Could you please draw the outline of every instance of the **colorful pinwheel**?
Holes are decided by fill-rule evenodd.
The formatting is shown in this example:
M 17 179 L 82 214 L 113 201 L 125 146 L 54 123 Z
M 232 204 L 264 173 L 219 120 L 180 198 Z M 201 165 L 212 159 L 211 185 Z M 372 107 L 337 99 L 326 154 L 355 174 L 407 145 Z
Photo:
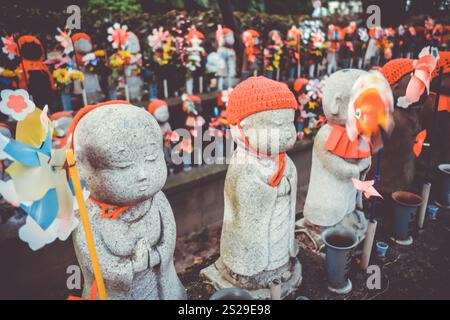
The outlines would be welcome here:
M 113 26 L 108 28 L 108 41 L 110 41 L 111 42 L 114 49 L 123 49 L 125 48 L 128 41 L 128 27 L 125 25 L 121 25 L 115 22 Z
M 16 139 L 8 138 L 0 134 L 0 152 L 14 162 L 6 170 L 13 182 L 0 185 L 0 193 L 7 199 L 11 199 L 13 205 L 17 205 L 28 214 L 25 225 L 19 230 L 19 238 L 28 243 L 32 250 L 36 250 L 57 239 L 66 240 L 78 223 L 74 215 L 75 204 L 70 181 L 69 181 L 64 167 L 66 148 L 53 149 L 52 144 L 53 125 L 47 116 L 47 107 L 42 111 L 36 107 L 33 112 L 27 114 L 25 118 L 17 123 L 16 134 Z
M 69 54 L 74 51 L 74 48 L 72 40 L 70 36 L 70 30 L 68 33 L 64 31 L 59 28 L 57 28 L 57 32 L 58 30 L 59 34 L 55 36 L 55 38 L 60 44 L 64 49 L 64 54 L 68 55 Z
M 10 60 L 13 60 L 18 54 L 18 47 L 15 41 L 14 40 L 13 36 L 6 36 L 1 38 L 3 43 L 3 46 L 2 51 L 7 55 Z
M 365 151 L 371 149 L 373 153 L 377 151 L 382 147 L 381 128 L 388 132 L 393 128 L 393 119 L 392 115 L 393 109 L 393 96 L 389 85 L 383 76 L 378 71 L 373 71 L 366 75 L 360 77 L 355 83 L 352 89 L 351 94 L 346 125 L 347 133 L 351 141 L 361 138 L 359 145 L 360 150 Z

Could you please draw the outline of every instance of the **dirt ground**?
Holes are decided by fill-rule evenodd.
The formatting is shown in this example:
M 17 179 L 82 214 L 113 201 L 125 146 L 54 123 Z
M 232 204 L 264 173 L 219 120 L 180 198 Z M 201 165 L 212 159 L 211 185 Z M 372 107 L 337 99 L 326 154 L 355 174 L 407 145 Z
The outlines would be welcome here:
M 377 264 L 381 270 L 381 289 L 367 289 L 366 281 L 370 275 L 360 269 L 357 264 L 358 256 L 354 257 L 350 275 L 353 285 L 353 291 L 346 295 L 338 295 L 328 291 L 325 270 L 324 260 L 314 253 L 301 248 L 298 257 L 302 264 L 303 281 L 297 292 L 287 299 L 294 299 L 298 296 L 305 296 L 313 300 L 328 299 L 350 300 L 397 299 L 450 299 L 450 234 L 450 212 L 440 208 L 437 220 L 431 220 L 427 217 L 424 230 L 414 232 L 414 243 L 410 246 L 400 246 L 390 240 L 391 229 L 390 208 L 380 208 L 379 213 L 376 240 L 386 241 L 390 245 L 386 259 L 379 259 L 374 251 L 370 264 Z M 179 271 L 181 281 L 187 286 L 189 299 L 208 299 L 213 292 L 210 287 L 202 284 L 198 279 L 200 270 L 214 262 L 219 257 L 220 225 L 204 231 L 200 234 L 190 237 L 179 238 L 175 255 L 176 266 Z M 299 242 L 302 236 L 297 236 Z

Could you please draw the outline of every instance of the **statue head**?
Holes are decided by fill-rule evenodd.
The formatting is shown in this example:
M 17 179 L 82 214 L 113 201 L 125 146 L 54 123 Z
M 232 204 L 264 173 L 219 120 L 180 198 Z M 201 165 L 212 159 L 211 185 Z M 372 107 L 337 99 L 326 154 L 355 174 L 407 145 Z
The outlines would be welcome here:
M 166 180 L 167 172 L 162 146 L 162 136 L 159 125 L 152 115 L 141 108 L 124 103 L 104 105 L 86 113 L 79 121 L 74 132 L 74 150 L 81 177 L 85 180 L 86 187 L 94 199 L 109 204 L 122 206 L 133 205 L 152 198 L 157 192 L 161 190 Z
M 93 48 L 90 36 L 85 33 L 76 33 L 72 36 L 72 40 L 74 44 L 74 48 L 77 53 L 80 53 L 85 54 L 90 52 L 94 49 Z
M 136 54 L 140 52 L 141 50 L 139 40 L 135 33 L 129 31 L 128 33 L 128 37 L 127 48 L 132 54 Z
M 168 106 L 166 102 L 167 101 L 157 99 L 150 102 L 147 107 L 147 111 L 151 113 L 159 123 L 164 123 L 168 121 L 170 116 Z
M 344 69 L 334 73 L 328 78 L 325 81 L 323 92 L 323 97 L 322 101 L 324 114 L 329 122 L 336 125 L 345 125 L 347 119 L 348 107 L 350 100 L 351 91 L 354 84 L 361 75 L 367 74 L 366 71 L 355 69 Z
M 294 123 L 295 111 L 297 108 L 297 103 L 293 94 L 285 84 L 263 77 L 251 77 L 241 83 L 229 94 L 227 109 L 227 117 L 230 124 L 231 133 L 234 140 L 241 145 L 243 144 L 250 149 L 259 153 L 272 155 L 289 150 L 294 144 L 296 140 L 296 131 Z

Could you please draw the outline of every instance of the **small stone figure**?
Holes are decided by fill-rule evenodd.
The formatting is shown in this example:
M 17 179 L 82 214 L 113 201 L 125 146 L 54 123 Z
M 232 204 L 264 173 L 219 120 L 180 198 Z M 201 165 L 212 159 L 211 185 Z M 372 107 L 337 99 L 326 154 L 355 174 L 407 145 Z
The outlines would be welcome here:
M 150 102 L 147 107 L 147 111 L 151 113 L 158 122 L 162 133 L 164 154 L 167 166 L 168 166 L 170 175 L 174 172 L 174 168 L 173 164 L 171 160 L 171 152 L 174 142 L 178 141 L 179 138 L 177 134 L 173 131 L 169 122 L 169 117 L 170 117 L 168 105 L 167 105 L 166 101 L 157 99 Z
M 296 77 L 300 77 L 301 73 L 300 56 L 301 36 L 301 32 L 299 28 L 292 26 L 288 31 L 286 38 L 286 42 L 288 57 L 288 79 L 291 80 L 295 79 Z
M 183 171 L 190 171 L 192 162 L 192 154 L 194 151 L 194 159 L 201 159 L 202 155 L 202 149 L 200 148 L 194 150 L 194 144 L 193 140 L 198 138 L 201 139 L 203 134 L 202 129 L 206 121 L 201 115 L 202 107 L 201 108 L 202 101 L 199 96 L 189 96 L 186 94 L 182 94 L 182 109 L 187 115 L 185 122 L 185 126 L 189 133 L 189 137 L 184 137 L 180 145 L 183 152 Z
M 278 30 L 271 30 L 268 35 L 268 42 L 267 46 L 263 49 L 264 63 L 264 67 L 266 76 L 271 79 L 280 80 L 280 70 L 285 48 L 284 45 L 281 34 Z
M 345 69 L 332 74 L 325 82 L 322 101 L 324 114 L 329 122 L 322 126 L 316 136 L 313 149 L 312 164 L 309 187 L 303 212 L 304 218 L 296 223 L 312 240 L 316 250 L 320 250 L 323 244 L 320 235 L 325 228 L 337 225 L 343 225 L 355 231 L 360 241 L 364 238 L 367 227 L 367 221 L 362 210 L 362 194 L 356 190 L 352 182 L 352 178 L 364 181 L 365 176 L 371 165 L 371 151 L 365 152 L 359 150 L 359 140 L 351 142 L 347 135 L 345 125 L 347 120 L 350 95 L 352 87 L 358 78 L 368 72 L 354 69 Z
M 286 151 L 292 148 L 296 140 L 296 132 L 294 124 L 294 116 L 297 105 L 294 95 L 285 84 L 262 77 L 250 77 L 238 85 L 230 94 L 227 109 L 227 114 L 231 129 L 232 138 L 238 146 L 231 158 L 225 182 L 224 196 L 225 200 L 223 226 L 221 240 L 220 257 L 217 262 L 200 272 L 204 279 L 218 290 L 228 287 L 237 287 L 247 290 L 255 298 L 266 299 L 270 297 L 270 287 L 273 282 L 281 281 L 281 296 L 283 297 L 293 292 L 301 282 L 301 265 L 296 257 L 298 250 L 294 235 L 297 182 L 296 168 L 291 159 L 286 155 Z
M 128 32 L 128 38 L 127 49 L 131 54 L 130 62 L 125 67 L 125 72 L 126 80 L 129 92 L 129 96 L 131 101 L 141 101 L 143 93 L 143 81 L 141 75 L 142 63 L 142 59 L 141 48 L 137 36 L 132 32 Z
M 176 225 L 170 205 L 161 190 L 166 180 L 167 173 L 162 146 L 161 131 L 156 120 L 144 109 L 130 105 L 125 101 L 112 101 L 83 109 L 77 115 L 71 128 L 74 132 L 74 151 L 81 177 L 90 193 L 90 197 L 87 201 L 87 207 L 107 293 L 108 299 L 186 299 L 186 293 L 175 271 L 173 260 L 176 237 Z M 79 227 L 74 233 L 74 243 L 76 254 L 84 276 L 83 297 L 89 298 L 94 279 L 83 227 Z
M 233 30 L 227 28 L 223 28 L 219 24 L 216 34 L 217 52 L 223 60 L 225 67 L 223 71 L 219 73 L 218 88 L 221 92 L 224 88 L 224 79 L 226 84 L 226 88 L 232 88 L 236 75 L 236 53 L 234 49 L 235 39 Z
M 52 108 L 55 95 L 55 86 L 53 78 L 48 67 L 44 62 L 46 57 L 46 54 L 43 46 L 39 39 L 31 35 L 23 35 L 18 40 L 18 46 L 22 61 L 20 62 L 21 71 L 19 75 L 19 87 L 28 91 L 37 105 L 43 106 L 48 105 Z
M 415 143 L 415 137 L 420 131 L 424 129 L 424 125 L 421 121 L 422 108 L 427 102 L 428 93 L 426 87 L 430 85 L 432 72 L 435 68 L 436 64 L 436 60 L 425 50 L 418 60 L 402 58 L 392 60 L 383 66 L 381 70 L 382 73 L 389 83 L 392 89 L 396 103 L 393 114 L 395 122 L 395 126 L 391 136 L 385 141 L 384 146 L 385 151 L 381 163 L 381 169 L 383 173 L 383 178 L 381 181 L 380 190 L 386 193 L 392 193 L 396 191 L 412 190 L 414 178 L 416 157 L 413 152 L 413 147 Z M 407 89 L 423 81 L 422 89 L 418 86 L 413 90 Z M 416 96 L 414 98 L 409 95 L 412 93 Z
M 261 53 L 261 42 L 260 35 L 257 31 L 252 29 L 247 29 L 242 35 L 242 41 L 245 47 L 244 51 L 242 67 L 242 79 L 244 80 L 248 78 L 249 76 L 254 75 L 259 71 L 259 65 L 258 57 Z
M 72 38 L 74 45 L 76 63 L 84 75 L 84 79 L 83 84 L 88 104 L 97 103 L 101 98 L 102 90 L 100 86 L 99 78 L 97 73 L 100 67 L 100 63 L 96 53 L 93 49 L 91 38 L 87 33 L 75 33 Z
M 339 27 L 332 24 L 331 23 L 328 27 L 327 39 L 328 39 L 327 45 L 328 51 L 327 58 L 328 62 L 327 69 L 327 74 L 329 75 L 337 70 L 338 64 L 338 57 L 340 48 L 341 32 Z

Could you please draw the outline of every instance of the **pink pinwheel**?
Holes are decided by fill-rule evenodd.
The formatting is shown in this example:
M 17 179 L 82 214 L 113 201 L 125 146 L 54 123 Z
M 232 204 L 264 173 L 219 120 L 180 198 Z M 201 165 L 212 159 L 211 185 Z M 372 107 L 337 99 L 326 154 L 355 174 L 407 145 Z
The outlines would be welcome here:
M 57 32 L 58 30 L 59 34 L 55 36 L 55 38 L 60 44 L 64 49 L 64 54 L 69 55 L 74 49 L 72 40 L 70 36 L 70 30 L 68 33 L 64 31 L 59 28 L 57 28 Z
M 435 68 L 437 64 L 437 60 L 430 52 L 430 48 L 426 46 L 419 55 L 419 59 L 413 62 L 414 72 L 409 82 L 404 96 L 398 98 L 398 106 L 404 108 L 408 108 L 412 104 L 418 101 L 426 89 L 428 95 L 430 84 L 431 78 L 431 74 Z
M 18 47 L 15 41 L 14 40 L 13 36 L 6 36 L 1 38 L 4 46 L 3 45 L 2 51 L 6 54 L 7 54 L 9 59 L 12 60 L 18 55 Z
M 151 35 L 149 35 L 147 39 L 150 47 L 154 52 L 158 49 L 163 47 L 164 43 L 164 42 L 170 35 L 168 31 L 164 31 L 162 26 L 158 29 L 154 28 Z
M 114 23 L 113 27 L 109 27 L 107 31 L 108 31 L 109 35 L 108 36 L 108 41 L 110 41 L 115 49 L 121 48 L 123 49 L 126 45 L 128 41 L 128 27 L 125 25 L 121 25 L 118 23 Z
M 368 199 L 373 196 L 383 198 L 379 192 L 373 187 L 374 183 L 374 180 L 365 181 L 361 181 L 357 179 L 352 178 L 352 181 L 354 186 L 358 191 L 363 192 L 365 197 Z

